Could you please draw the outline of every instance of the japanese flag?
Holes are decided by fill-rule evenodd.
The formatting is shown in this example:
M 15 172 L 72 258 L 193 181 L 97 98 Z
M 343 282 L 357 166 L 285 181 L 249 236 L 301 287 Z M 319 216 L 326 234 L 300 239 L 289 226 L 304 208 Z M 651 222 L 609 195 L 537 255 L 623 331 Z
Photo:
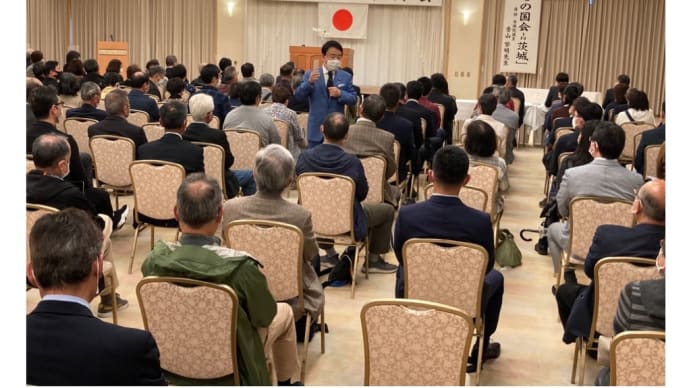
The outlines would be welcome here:
M 318 18 L 319 28 L 325 30 L 324 37 L 355 39 L 366 39 L 368 8 L 368 4 L 328 3 L 318 3 Z

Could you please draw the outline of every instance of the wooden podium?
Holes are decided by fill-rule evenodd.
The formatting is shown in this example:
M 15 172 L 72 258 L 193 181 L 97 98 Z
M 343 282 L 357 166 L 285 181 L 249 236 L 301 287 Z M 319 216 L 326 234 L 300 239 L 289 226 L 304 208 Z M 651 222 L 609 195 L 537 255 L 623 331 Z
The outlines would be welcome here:
M 124 73 L 128 65 L 128 43 L 119 41 L 97 41 L 97 61 L 99 65 L 99 73 L 104 74 L 107 66 L 110 61 L 114 59 L 118 59 L 122 62 L 121 71 L 121 77 L 126 78 Z
M 295 62 L 295 68 L 300 68 L 307 71 L 314 68 L 314 62 L 317 61 L 321 64 L 323 56 L 321 52 L 321 47 L 294 46 L 290 46 L 289 51 L 290 61 Z M 352 67 L 354 60 L 354 49 L 344 48 L 343 56 L 341 59 L 341 67 Z

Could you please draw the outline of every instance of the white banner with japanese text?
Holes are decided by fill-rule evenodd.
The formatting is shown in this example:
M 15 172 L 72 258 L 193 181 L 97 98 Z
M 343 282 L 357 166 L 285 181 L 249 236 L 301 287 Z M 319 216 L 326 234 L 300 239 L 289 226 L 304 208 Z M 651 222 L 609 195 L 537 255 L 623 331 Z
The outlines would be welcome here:
M 536 73 L 541 11 L 541 0 L 505 0 L 501 52 L 501 63 L 500 72 L 523 73 Z

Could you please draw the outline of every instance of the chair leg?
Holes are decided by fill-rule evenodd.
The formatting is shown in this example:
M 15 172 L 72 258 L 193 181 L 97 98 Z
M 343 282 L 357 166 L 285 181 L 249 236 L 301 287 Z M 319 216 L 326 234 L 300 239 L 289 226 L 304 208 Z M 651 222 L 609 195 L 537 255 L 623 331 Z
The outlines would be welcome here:
M 139 224 L 135 229 L 133 239 L 132 249 L 131 252 L 130 263 L 128 273 L 131 274 L 132 272 L 133 264 L 135 255 L 138 236 L 141 230 L 145 229 L 146 225 L 147 224 Z
M 355 288 L 356 282 L 356 278 L 358 269 L 360 249 L 359 251 L 356 246 L 355 251 L 355 255 L 352 267 L 351 274 L 352 279 L 351 290 L 351 298 L 354 299 Z
M 575 377 L 577 369 L 578 358 L 579 354 L 579 349 L 581 345 L 581 343 L 582 337 L 577 337 L 575 345 L 575 349 L 573 357 L 573 362 L 571 374 L 571 384 L 575 384 Z
M 556 289 L 560 288 L 561 283 L 562 278 L 563 280 L 564 275 L 564 271 L 565 271 L 568 260 L 567 258 L 568 254 L 564 251 L 562 251 L 561 258 L 561 264 L 559 269 L 557 272 L 557 276 Z
M 112 311 L 113 323 L 115 325 L 117 325 L 118 318 L 117 317 L 117 312 L 118 308 L 117 303 L 117 294 L 115 288 L 113 287 L 115 279 L 114 273 L 115 269 L 113 264 L 113 267 L 110 274 L 111 280 L 111 305 L 113 309 Z
M 476 371 L 476 385 L 479 386 L 480 384 L 480 379 L 481 371 L 483 364 L 483 353 L 484 349 L 483 340 L 485 334 L 483 331 L 483 322 L 478 329 L 477 338 L 478 343 L 479 343 L 477 360 Z
M 581 341 L 579 360 L 580 365 L 579 368 L 579 373 L 578 386 L 582 386 L 584 381 L 585 367 L 586 357 L 586 353 L 588 345 L 588 342 L 585 342 L 584 337 Z
M 320 324 L 321 330 L 321 354 L 325 354 L 325 333 L 326 329 L 325 324 L 325 304 L 321 311 L 321 320 Z
M 369 244 L 368 239 L 367 239 L 362 247 L 365 253 L 364 259 L 365 275 L 365 279 L 368 279 L 369 271 L 369 267 L 368 258 L 369 250 L 368 246 Z
M 151 225 L 150 247 L 150 248 L 152 251 L 154 246 L 155 232 L 155 226 Z
M 303 384 L 305 381 L 306 366 L 308 354 L 308 350 L 310 331 L 311 321 L 311 317 L 310 313 L 306 312 L 306 321 L 304 338 L 303 351 L 302 364 L 300 374 L 300 380 Z

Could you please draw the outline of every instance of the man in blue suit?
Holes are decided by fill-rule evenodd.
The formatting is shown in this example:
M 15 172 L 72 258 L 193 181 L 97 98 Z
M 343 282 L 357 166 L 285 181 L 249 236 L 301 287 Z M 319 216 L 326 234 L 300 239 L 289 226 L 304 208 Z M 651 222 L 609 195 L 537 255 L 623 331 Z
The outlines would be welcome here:
M 400 265 L 396 274 L 396 284 L 395 295 L 399 298 L 404 297 L 404 274 L 402 256 L 402 247 L 409 238 L 438 238 L 473 243 L 484 247 L 488 254 L 488 258 L 483 291 L 482 310 L 485 322 L 484 347 L 484 359 L 498 358 L 500 354 L 500 343 L 489 344 L 490 337 L 496 330 L 500 313 L 504 288 L 503 274 L 493 269 L 495 256 L 492 228 L 489 215 L 469 207 L 458 198 L 459 190 L 471 179 L 468 174 L 469 159 L 465 151 L 458 147 L 450 145 L 439 149 L 434 156 L 431 179 L 434 183 L 434 194 L 426 201 L 401 207 L 395 227 L 393 248 Z M 476 371 L 478 344 L 475 343 L 471 353 L 467 372 L 471 373 Z
M 343 53 L 343 48 L 339 42 L 332 40 L 325 43 L 322 47 L 323 62 L 321 67 L 307 72 L 302 83 L 295 92 L 295 98 L 300 101 L 309 100 L 309 114 L 307 132 L 308 147 L 313 148 L 323 142 L 323 136 L 320 130 L 320 126 L 328 114 L 334 112 L 344 113 L 345 105 L 356 105 L 356 92 L 353 87 L 351 75 L 344 71 L 339 71 L 340 63 Z
M 591 280 L 594 276 L 594 267 L 599 260 L 608 257 L 622 256 L 646 258 L 652 259 L 656 257 L 660 247 L 660 243 L 665 235 L 665 180 L 656 179 L 645 183 L 636 195 L 632 205 L 632 210 L 635 220 L 635 224 L 632 228 L 614 225 L 602 225 L 597 228 L 585 261 L 585 273 Z M 558 288 L 556 295 L 559 313 L 564 329 L 563 342 L 568 343 L 573 343 L 577 337 L 588 337 L 593 313 L 594 284 L 592 281 L 588 286 L 572 283 L 565 283 Z

